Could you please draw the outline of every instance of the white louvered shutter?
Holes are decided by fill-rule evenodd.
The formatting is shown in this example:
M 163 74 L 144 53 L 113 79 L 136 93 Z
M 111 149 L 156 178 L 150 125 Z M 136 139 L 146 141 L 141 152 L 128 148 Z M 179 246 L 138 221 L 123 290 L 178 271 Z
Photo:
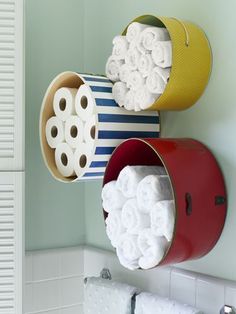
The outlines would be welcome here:
M 23 0 L 0 0 L 0 170 L 22 170 L 24 166 L 24 158 L 23 154 L 24 140 L 23 113 L 24 115 L 23 104 L 24 91 L 23 70 L 23 14 Z
M 22 225 L 23 217 L 22 213 L 23 211 L 23 179 L 24 174 L 15 172 L 7 172 L 3 173 L 0 173 L 0 314 L 22 314 L 22 268 L 23 236 L 23 223 Z
M 23 33 L 23 0 L 0 0 L 0 314 L 22 314 L 22 301 L 23 273 L 22 267 L 24 243 L 23 235 L 24 225 L 23 209 L 24 173 L 19 171 L 24 171 L 24 96 L 23 55 L 24 38 Z

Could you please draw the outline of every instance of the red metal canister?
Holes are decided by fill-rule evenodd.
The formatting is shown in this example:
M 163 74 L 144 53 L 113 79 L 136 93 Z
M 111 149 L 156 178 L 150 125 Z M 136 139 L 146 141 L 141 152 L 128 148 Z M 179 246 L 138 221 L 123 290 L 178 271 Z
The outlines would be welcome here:
M 218 164 L 212 153 L 201 143 L 192 139 L 130 139 L 125 141 L 117 147 L 110 159 L 107 166 L 104 178 L 104 185 L 112 180 L 116 180 L 121 170 L 128 165 L 160 165 L 164 166 L 170 178 L 175 202 L 176 214 L 175 228 L 173 238 L 170 246 L 163 259 L 159 265 L 171 264 L 199 258 L 205 255 L 214 247 L 220 236 L 225 222 L 227 206 L 225 185 L 223 176 Z

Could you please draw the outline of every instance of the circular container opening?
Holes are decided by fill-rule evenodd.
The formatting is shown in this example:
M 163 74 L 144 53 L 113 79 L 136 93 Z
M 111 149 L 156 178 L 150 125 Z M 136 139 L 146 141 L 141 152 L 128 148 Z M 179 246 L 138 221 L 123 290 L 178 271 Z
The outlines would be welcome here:
M 88 100 L 86 96 L 83 96 L 81 99 L 81 107 L 84 109 L 86 109 L 88 105 Z
M 128 165 L 151 165 L 164 166 L 167 174 L 169 176 L 175 205 L 175 224 L 172 239 L 164 257 L 161 262 L 157 266 L 177 263 L 202 257 L 208 253 L 216 244 L 222 232 L 225 220 L 227 207 L 227 199 L 224 181 L 221 171 L 213 155 L 204 145 L 197 141 L 192 139 L 129 139 L 122 143 L 116 148 L 107 165 L 104 180 L 104 184 L 116 179 L 123 168 Z M 104 211 L 104 216 L 106 219 L 107 215 Z
M 56 138 L 58 134 L 58 130 L 56 126 L 53 126 L 51 130 L 51 136 L 54 138 Z
M 161 96 L 149 107 L 145 110 L 184 110 L 194 105 L 204 91 L 209 80 L 212 64 L 212 54 L 208 40 L 204 32 L 196 25 L 190 22 L 172 17 L 159 17 L 151 15 L 144 15 L 138 17 L 129 23 L 136 22 L 152 26 L 166 28 L 169 33 L 172 44 L 172 62 L 169 79 Z M 122 35 L 126 35 L 128 27 L 128 25 L 123 32 Z M 183 62 L 187 66 L 183 67 Z
M 95 139 L 96 131 L 96 126 L 92 126 L 90 131 L 90 135 L 92 139 Z
M 61 175 L 56 166 L 55 159 L 55 149 L 52 149 L 48 144 L 46 138 L 45 130 L 47 121 L 54 115 L 53 104 L 54 95 L 58 89 L 66 87 L 71 88 L 79 88 L 84 82 L 78 74 L 74 72 L 63 72 L 56 77 L 50 85 L 47 90 L 44 97 L 41 109 L 40 118 L 40 139 L 41 147 L 45 163 L 49 170 L 53 176 L 55 178 L 62 182 L 71 182 L 76 180 L 76 176 L 70 177 L 65 177 Z M 66 100 L 61 99 L 61 110 L 66 106 L 65 102 Z
M 86 155 L 82 155 L 79 160 L 80 167 L 83 168 L 85 167 L 87 163 L 87 159 Z
M 68 158 L 66 154 L 64 152 L 61 156 L 61 161 L 64 166 L 67 166 L 68 162 Z
M 78 131 L 77 126 L 73 125 L 70 130 L 70 134 L 72 138 L 76 138 L 78 135 Z
M 108 163 L 105 173 L 103 184 L 104 185 L 109 182 L 117 179 L 121 170 L 128 165 L 131 166 L 143 165 L 148 166 L 160 166 L 164 167 L 169 178 L 174 202 L 176 205 L 175 199 L 175 195 L 171 179 L 167 169 L 159 154 L 155 151 L 153 147 L 143 140 L 141 139 L 128 139 L 118 146 L 113 153 Z M 159 265 L 164 261 L 172 245 L 175 234 L 177 216 L 177 212 L 175 209 L 175 217 L 176 217 L 171 241 L 169 242 L 164 255 Z M 105 220 L 109 214 L 103 211 L 104 216 Z
M 130 165 L 130 166 L 135 165 L 150 165 L 161 166 L 165 167 L 167 174 L 169 174 L 164 164 L 160 158 L 155 150 L 147 143 L 143 140 L 139 139 L 130 139 L 125 141 L 119 146 L 115 150 L 112 155 L 108 163 L 105 174 L 104 179 L 104 184 L 117 179 L 120 172 L 125 166 Z
M 66 99 L 64 98 L 62 98 L 59 103 L 59 107 L 61 111 L 65 111 L 66 107 Z

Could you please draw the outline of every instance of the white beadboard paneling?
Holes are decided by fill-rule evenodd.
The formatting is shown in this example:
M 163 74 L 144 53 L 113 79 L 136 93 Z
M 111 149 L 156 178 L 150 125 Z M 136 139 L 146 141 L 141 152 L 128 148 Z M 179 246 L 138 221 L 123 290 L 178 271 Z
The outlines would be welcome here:
M 100 275 L 100 271 L 105 267 L 106 269 L 108 266 L 108 259 L 111 255 L 111 253 L 110 252 L 92 248 L 90 248 L 89 247 L 84 250 L 84 275 L 85 277 L 90 276 L 98 276 Z
M 33 275 L 33 281 L 38 281 L 55 278 L 58 278 L 60 274 L 60 261 L 61 253 L 56 250 L 52 250 L 50 251 L 41 251 L 37 252 L 32 255 Z
M 26 283 L 29 283 L 33 281 L 33 269 L 32 258 L 32 254 L 30 253 L 26 253 L 25 260 L 25 279 Z
M 9 314 L 18 314 L 22 313 L 22 281 L 23 265 L 22 261 L 23 257 L 23 232 L 24 228 L 23 221 L 23 187 L 24 177 L 23 173 L 11 173 L 5 172 L 0 174 L 0 253 L 0 301 L 0 314 L 6 313 L 6 308 Z
M 189 272 L 173 269 L 171 273 L 170 292 L 170 298 L 176 300 L 180 302 L 190 304 L 188 305 L 195 306 L 196 304 L 196 277 L 192 274 Z
M 205 312 L 203 313 L 210 314 L 215 314 L 220 312 L 220 310 L 224 304 L 224 286 L 221 281 L 217 282 L 217 280 L 209 279 L 203 277 L 205 276 L 201 276 L 201 278 L 197 279 L 196 296 L 196 307 Z
M 81 305 L 76 305 L 78 306 L 74 306 L 62 309 L 61 312 L 61 314 L 83 314 L 83 306 Z
M 60 291 L 60 281 L 58 280 L 53 280 L 51 281 L 46 281 L 33 283 L 33 311 L 37 312 L 38 311 L 45 311 L 50 309 L 59 308 L 61 300 L 59 299 L 61 298 Z
M 63 314 L 64 313 L 83 314 L 82 310 L 84 287 L 84 257 L 83 250 L 80 246 L 74 248 L 58 249 L 30 252 L 26 252 L 25 271 L 26 280 L 25 295 L 24 313 L 30 314 L 55 313 Z
M 73 276 L 79 276 L 79 275 L 83 276 L 84 272 L 84 264 L 83 251 L 78 249 L 71 248 L 69 249 L 65 249 L 65 250 L 61 252 L 61 273 L 62 277 Z
M 24 56 L 23 49 L 24 45 L 23 24 L 23 0 L 5 0 L 0 2 L 0 170 L 24 170 L 24 69 Z
M 26 284 L 25 289 L 25 300 L 24 309 L 25 313 L 29 313 L 32 312 L 33 308 L 33 284 Z
M 171 271 L 169 267 L 161 267 L 145 271 L 141 271 L 141 270 L 130 274 L 130 281 L 132 284 L 137 286 L 141 288 L 145 291 L 148 291 L 152 293 L 157 294 L 163 297 L 169 297 L 170 287 L 170 273 Z
M 83 276 L 99 276 L 101 270 L 105 267 L 109 268 L 112 275 L 113 279 L 139 287 L 141 290 L 156 293 L 164 297 L 169 297 L 184 303 L 186 303 L 201 309 L 206 314 L 214 314 L 219 313 L 220 308 L 225 304 L 236 306 L 236 283 L 182 270 L 175 267 L 161 267 L 146 271 L 128 271 L 120 265 L 115 254 L 103 250 L 85 247 L 77 248 L 54 250 L 43 252 L 33 252 L 26 255 L 26 259 L 29 259 L 31 255 L 35 258 L 40 257 L 46 253 L 55 256 L 55 252 L 60 256 L 61 266 L 61 271 L 58 278 L 54 278 L 55 274 L 51 267 L 52 259 L 48 258 L 44 260 L 46 268 L 48 261 L 52 276 L 47 273 L 47 279 L 41 279 L 41 281 L 34 281 L 26 285 L 26 297 L 34 299 L 32 305 L 29 299 L 26 309 L 33 311 L 26 314 L 58 313 L 61 314 L 83 314 L 83 308 L 84 289 L 83 280 Z M 80 265 L 77 269 L 70 258 L 74 258 L 74 263 Z M 26 261 L 26 265 L 30 265 L 30 261 Z M 74 270 L 70 272 L 70 267 Z M 80 275 L 75 275 L 78 271 Z M 38 278 L 33 275 L 32 278 Z
M 36 314 L 61 314 L 61 313 L 60 309 L 56 310 L 51 310 L 43 312 L 41 312 L 41 311 Z
M 225 304 L 228 305 L 234 306 L 236 309 L 236 282 L 234 285 L 226 286 L 225 289 Z
M 80 277 L 75 277 L 63 279 L 60 281 L 61 287 L 61 306 L 70 306 L 68 305 L 83 303 L 84 291 L 84 281 L 82 276 Z

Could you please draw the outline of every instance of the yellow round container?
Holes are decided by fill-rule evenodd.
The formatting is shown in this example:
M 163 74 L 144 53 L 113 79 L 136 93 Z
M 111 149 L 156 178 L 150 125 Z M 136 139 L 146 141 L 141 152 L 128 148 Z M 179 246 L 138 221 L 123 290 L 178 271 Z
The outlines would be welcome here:
M 188 108 L 195 104 L 202 94 L 208 82 L 210 75 L 212 63 L 212 58 L 211 49 L 207 38 L 202 29 L 190 22 L 180 20 L 175 18 L 163 17 L 156 17 L 152 15 L 145 15 L 139 17 L 132 21 L 153 26 L 161 27 L 165 27 L 168 31 L 170 35 L 172 43 L 172 66 L 169 80 L 164 92 L 148 110 L 183 110 Z M 122 34 L 126 35 L 127 27 Z

